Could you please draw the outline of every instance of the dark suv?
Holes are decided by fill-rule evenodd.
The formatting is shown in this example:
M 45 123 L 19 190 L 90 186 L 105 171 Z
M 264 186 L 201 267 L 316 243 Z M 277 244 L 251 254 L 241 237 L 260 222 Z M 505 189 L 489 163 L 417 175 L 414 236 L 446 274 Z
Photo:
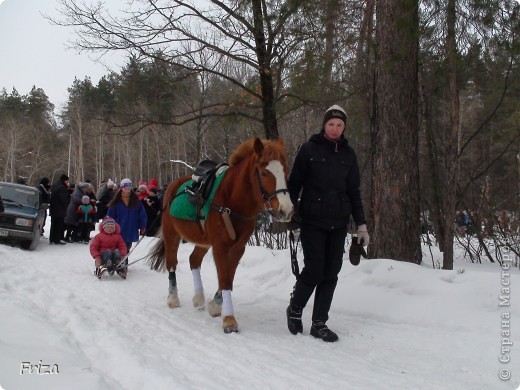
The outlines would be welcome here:
M 39 243 L 41 235 L 41 229 L 45 215 L 45 209 L 49 206 L 46 204 L 40 204 L 38 189 L 29 186 L 12 183 L 0 182 L 0 193 L 4 206 L 4 212 L 0 214 L 0 240 L 6 242 L 16 242 L 21 244 L 22 248 L 30 250 L 36 249 Z

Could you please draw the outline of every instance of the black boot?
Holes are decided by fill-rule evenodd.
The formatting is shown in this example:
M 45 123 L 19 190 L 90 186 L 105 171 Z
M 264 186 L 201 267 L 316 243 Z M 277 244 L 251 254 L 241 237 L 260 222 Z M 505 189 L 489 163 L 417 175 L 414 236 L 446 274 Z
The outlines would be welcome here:
M 302 316 L 302 308 L 295 307 L 290 304 L 286 309 L 287 321 L 288 328 L 290 332 L 294 335 L 298 333 L 303 333 L 303 326 L 301 318 Z
M 311 335 L 317 338 L 319 338 L 326 342 L 334 342 L 338 340 L 339 339 L 337 335 L 337 334 L 332 331 L 322 322 L 313 322 L 310 332 Z

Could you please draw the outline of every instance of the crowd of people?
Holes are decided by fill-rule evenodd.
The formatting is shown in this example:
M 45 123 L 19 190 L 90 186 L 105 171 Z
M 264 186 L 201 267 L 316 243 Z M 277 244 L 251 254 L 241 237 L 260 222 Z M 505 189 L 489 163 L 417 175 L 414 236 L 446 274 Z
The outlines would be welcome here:
M 511 227 L 510 224 L 510 216 L 506 210 L 502 210 L 496 215 L 482 217 L 478 211 L 466 209 L 464 210 L 457 210 L 455 216 L 455 224 L 456 232 L 459 237 L 471 236 L 480 234 L 484 237 L 489 237 L 498 231 L 509 231 Z
M 40 192 L 40 202 L 49 204 L 50 228 L 48 237 L 50 245 L 65 245 L 69 243 L 79 243 L 90 244 L 91 253 L 96 262 L 96 275 L 100 277 L 104 266 L 108 263 L 115 265 L 118 258 L 125 258 L 133 243 L 138 241 L 140 236 L 155 236 L 160 228 L 162 205 L 162 192 L 158 186 L 158 179 L 151 179 L 149 183 L 142 181 L 135 187 L 130 179 L 122 179 L 119 186 L 111 179 L 102 182 L 96 192 L 94 186 L 87 180 L 79 182 L 75 185 L 71 185 L 68 175 L 63 174 L 51 185 L 49 179 L 45 177 L 41 179 L 38 188 Z M 99 238 L 91 240 L 91 233 L 99 221 Z M 118 274 L 122 277 L 126 278 L 126 268 L 119 267 Z M 106 236 L 116 235 L 119 239 L 106 239 Z M 45 229 L 45 222 L 41 232 L 43 237 Z M 119 244 L 124 242 L 124 250 Z

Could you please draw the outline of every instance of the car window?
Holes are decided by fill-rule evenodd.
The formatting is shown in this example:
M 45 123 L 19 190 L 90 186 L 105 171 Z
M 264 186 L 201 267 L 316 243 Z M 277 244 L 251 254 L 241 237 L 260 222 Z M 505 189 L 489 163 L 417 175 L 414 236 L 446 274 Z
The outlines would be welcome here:
M 9 201 L 15 202 L 27 207 L 38 208 L 39 196 L 38 192 L 28 189 L 14 187 L 10 186 L 0 185 L 0 195 L 4 201 L 5 205 L 9 204 Z

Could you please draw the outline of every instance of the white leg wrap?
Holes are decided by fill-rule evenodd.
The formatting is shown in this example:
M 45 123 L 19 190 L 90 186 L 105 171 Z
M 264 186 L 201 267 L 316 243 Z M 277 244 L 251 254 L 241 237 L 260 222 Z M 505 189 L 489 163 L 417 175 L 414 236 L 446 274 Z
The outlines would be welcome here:
M 234 314 L 232 301 L 231 294 L 231 290 L 222 290 L 222 296 L 223 300 L 222 309 L 222 315 L 223 317 L 228 316 L 233 316 Z
M 198 269 L 193 269 L 192 272 L 194 287 L 194 293 L 197 294 L 202 292 L 203 291 L 203 287 L 201 277 L 200 268 L 196 268 Z

